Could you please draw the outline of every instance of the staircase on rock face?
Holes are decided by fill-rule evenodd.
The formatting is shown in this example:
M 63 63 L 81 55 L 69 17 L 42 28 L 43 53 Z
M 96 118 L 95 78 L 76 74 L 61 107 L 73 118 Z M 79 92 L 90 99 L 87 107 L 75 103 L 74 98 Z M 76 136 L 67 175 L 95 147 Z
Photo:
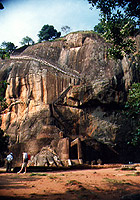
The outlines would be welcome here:
M 57 107 L 59 105 L 63 105 L 67 106 L 66 105 L 64 101 L 64 99 L 69 91 L 71 90 L 73 86 L 71 85 L 69 86 L 60 94 L 56 100 L 55 99 L 51 105 L 50 103 L 50 108 L 51 116 L 54 117 L 55 121 L 55 125 L 63 132 L 65 133 L 63 134 L 68 133 L 70 133 L 71 125 L 70 126 L 67 122 L 66 124 L 65 116 L 61 113 Z M 79 78 L 76 84 L 77 85 L 81 84 L 80 83 L 80 79 Z
M 33 60 L 45 65 L 51 67 L 56 70 L 64 74 L 73 78 L 80 79 L 80 77 L 79 72 L 78 72 L 75 70 L 70 69 L 67 67 L 64 68 L 66 69 L 62 69 L 59 65 L 59 67 L 52 64 L 43 59 L 31 57 L 29 56 L 11 56 L 10 59 L 15 60 Z

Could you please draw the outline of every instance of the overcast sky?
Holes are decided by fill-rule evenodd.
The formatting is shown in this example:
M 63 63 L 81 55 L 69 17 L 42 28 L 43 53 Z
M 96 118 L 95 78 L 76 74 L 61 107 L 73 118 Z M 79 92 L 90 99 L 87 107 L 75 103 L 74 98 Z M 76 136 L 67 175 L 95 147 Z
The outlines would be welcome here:
M 61 32 L 64 35 L 61 30 L 61 27 L 66 25 L 70 27 L 72 32 L 80 30 L 93 30 L 94 26 L 98 24 L 99 20 L 99 11 L 95 9 L 91 10 L 87 0 L 0 0 L 4 5 L 4 9 L 0 11 L 0 46 L 3 41 L 9 42 L 13 42 L 15 45 L 20 46 L 20 43 L 23 37 L 28 36 L 32 38 L 36 43 L 39 39 L 37 35 L 41 29 L 45 24 L 53 25 L 56 30 Z

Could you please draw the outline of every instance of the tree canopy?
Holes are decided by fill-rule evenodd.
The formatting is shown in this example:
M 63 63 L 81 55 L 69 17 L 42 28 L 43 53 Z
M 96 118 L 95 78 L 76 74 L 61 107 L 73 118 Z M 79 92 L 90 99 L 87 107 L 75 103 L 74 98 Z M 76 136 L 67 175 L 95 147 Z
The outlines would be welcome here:
M 112 15 L 112 17 L 110 17 L 109 21 L 104 21 L 103 25 L 104 29 L 104 33 L 103 36 L 105 37 L 106 41 L 112 44 L 112 46 L 108 50 L 110 55 L 115 58 L 118 59 L 122 59 L 124 55 L 134 53 L 136 49 L 135 48 L 135 41 L 129 36 L 134 36 L 136 32 L 136 24 L 134 20 L 130 18 L 125 18 L 124 15 L 119 12 L 116 14 Z
M 7 56 L 9 58 L 11 53 L 14 52 L 17 47 L 18 46 L 16 46 L 11 42 L 4 42 L 6 41 L 2 42 L 1 46 L 0 47 L 1 47 L 0 50 L 0 57 L 1 59 L 5 59 Z
M 4 7 L 2 3 L 0 1 L 0 9 L 4 9 Z
M 39 42 L 46 41 L 51 40 L 49 39 L 54 39 L 60 37 L 61 33 L 62 32 L 57 32 L 57 30 L 53 28 L 55 27 L 51 25 L 46 24 L 48 25 L 44 25 L 41 30 L 41 32 L 40 30 L 38 35 L 39 39 Z
M 101 20 L 99 24 L 94 27 L 94 30 L 100 33 L 102 33 L 107 42 L 111 43 L 112 45 L 109 50 L 108 52 L 110 56 L 116 59 L 122 59 L 125 54 L 129 54 L 134 52 L 135 48 L 134 41 L 131 36 L 135 36 L 137 34 L 139 26 L 140 26 L 140 2 L 136 0 L 115 0 L 117 1 L 109 0 L 106 1 L 102 0 L 88 0 L 88 1 L 92 6 L 96 6 L 97 9 L 100 9 L 101 13 Z
M 109 17 L 110 17 L 113 12 L 113 11 L 118 10 L 121 8 L 125 14 L 126 17 L 134 17 L 138 19 L 136 20 L 140 20 L 140 1 L 136 0 L 106 0 L 107 1 L 101 0 L 88 0 L 88 1 L 93 7 L 96 6 L 96 8 L 102 10 L 100 11 Z
M 67 26 L 62 26 L 61 29 L 61 31 L 65 33 L 66 34 L 70 32 L 71 28 L 70 27 L 66 25 Z
M 94 30 L 95 32 L 103 34 L 105 32 L 104 28 L 104 24 L 101 22 L 99 22 L 96 26 L 95 24 Z
M 9 53 L 12 53 L 17 47 L 13 44 L 15 43 L 9 42 L 4 42 L 6 41 L 2 42 L 1 47 L 2 49 Z
M 7 56 L 9 58 L 10 57 L 9 53 L 4 50 L 0 48 L 0 58 L 4 60 Z
M 23 45 L 29 45 L 27 46 L 32 45 L 35 43 L 32 39 L 33 38 L 31 38 L 27 36 L 25 37 L 24 37 L 20 43 Z

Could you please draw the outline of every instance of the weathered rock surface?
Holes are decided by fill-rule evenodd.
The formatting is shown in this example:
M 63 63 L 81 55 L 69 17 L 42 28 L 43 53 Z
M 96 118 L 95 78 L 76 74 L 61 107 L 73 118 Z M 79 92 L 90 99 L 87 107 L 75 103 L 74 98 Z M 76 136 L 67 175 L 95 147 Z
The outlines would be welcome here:
M 46 146 L 42 148 L 39 153 L 34 156 L 31 157 L 31 161 L 30 165 L 33 164 L 33 166 L 53 166 L 57 167 L 58 166 L 62 166 L 61 160 L 60 159 L 56 153 L 56 152 L 53 151 L 50 147 L 51 146 Z
M 77 33 L 68 35 L 60 41 L 46 42 L 34 45 L 27 48 L 15 58 L 15 56 L 8 60 L 1 61 L 0 66 L 0 80 L 6 80 L 9 84 L 6 90 L 5 96 L 9 107 L 1 114 L 2 120 L 1 128 L 10 136 L 10 143 L 12 146 L 18 143 L 24 143 L 24 149 L 34 156 L 45 146 L 52 144 L 54 149 L 56 148 L 60 139 L 59 132 L 63 131 L 64 137 L 68 137 L 72 140 L 78 137 L 83 141 L 95 139 L 100 142 L 113 146 L 125 141 L 124 134 L 126 137 L 129 132 L 129 121 L 122 119 L 120 112 L 122 106 L 126 100 L 128 90 L 131 84 L 140 80 L 139 68 L 140 62 L 132 57 L 126 57 L 121 61 L 115 61 L 107 59 L 106 50 L 107 45 L 101 37 L 95 33 Z M 139 49 L 139 36 L 136 37 L 138 51 Z M 90 160 L 95 160 L 92 155 Z M 85 159 L 89 160 L 88 156 Z

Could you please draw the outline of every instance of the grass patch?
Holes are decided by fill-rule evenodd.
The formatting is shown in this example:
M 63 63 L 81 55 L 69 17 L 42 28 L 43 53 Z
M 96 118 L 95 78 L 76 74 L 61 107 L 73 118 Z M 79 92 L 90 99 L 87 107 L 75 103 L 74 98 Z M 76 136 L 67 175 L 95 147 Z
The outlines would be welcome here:
M 12 177 L 12 179 L 19 179 L 19 178 L 18 174 L 17 176 Z M 22 178 L 21 176 L 20 178 Z
M 45 174 L 43 173 L 33 173 L 29 175 L 32 176 L 46 176 L 51 179 L 56 179 L 58 177 L 51 175 L 50 175 L 46 173 Z
M 65 174 L 58 174 L 58 176 L 65 176 Z
M 131 183 L 127 182 L 124 180 L 118 180 L 114 179 L 104 178 L 105 181 L 111 184 L 116 185 L 125 185 L 123 184 L 128 185 L 133 185 Z
M 126 176 L 140 176 L 140 172 L 135 172 L 137 173 L 130 174 L 126 174 Z
M 34 173 L 30 174 L 30 176 L 48 176 L 48 174 L 38 173 Z
M 54 39 L 54 41 L 68 41 L 64 38 L 66 37 L 62 37 Z
M 48 175 L 48 178 L 53 179 L 57 179 L 57 177 L 56 176 Z
M 91 30 L 87 30 L 85 31 L 81 31 L 71 32 L 68 34 L 76 34 L 77 33 L 86 34 L 97 33 L 95 31 Z
M 131 170 L 129 171 L 133 170 L 136 170 L 136 167 L 134 166 L 125 166 L 120 169 L 122 170 Z
M 67 185 L 77 185 L 82 184 L 76 180 L 68 180 L 66 184 Z

